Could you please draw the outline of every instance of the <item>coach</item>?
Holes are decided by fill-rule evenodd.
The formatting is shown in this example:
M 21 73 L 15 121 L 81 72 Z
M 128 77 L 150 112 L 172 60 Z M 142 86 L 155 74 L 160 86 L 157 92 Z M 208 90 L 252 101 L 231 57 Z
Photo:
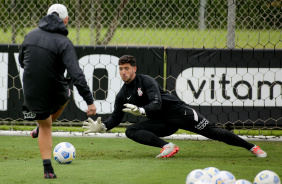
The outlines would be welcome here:
M 87 115 L 92 115 L 96 114 L 96 108 L 93 102 L 93 97 L 87 84 L 84 74 L 79 66 L 77 56 L 72 43 L 66 36 L 68 35 L 68 31 L 65 25 L 67 24 L 69 19 L 67 10 L 65 6 L 61 4 L 53 4 L 48 10 L 48 15 L 42 18 L 39 22 L 39 26 L 27 34 L 21 46 L 19 54 L 19 61 L 22 68 L 24 68 L 23 79 L 23 89 L 25 102 L 23 111 L 25 119 L 32 120 L 37 120 L 39 127 L 32 133 L 33 137 L 38 137 L 38 141 L 44 168 L 44 178 L 48 179 L 52 179 L 57 177 L 54 172 L 51 162 L 52 140 L 52 122 L 58 118 L 67 104 L 70 96 L 70 90 L 68 86 L 69 82 L 72 81 L 87 104 L 88 106 Z M 66 69 L 71 78 L 67 79 L 63 76 Z

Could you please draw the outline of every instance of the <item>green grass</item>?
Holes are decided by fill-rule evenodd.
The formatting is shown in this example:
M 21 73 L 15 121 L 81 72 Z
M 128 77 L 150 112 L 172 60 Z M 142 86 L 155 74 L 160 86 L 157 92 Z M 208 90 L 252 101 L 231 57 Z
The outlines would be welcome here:
M 249 129 L 234 129 L 233 132 L 238 135 L 255 136 L 259 136 L 257 135 L 264 136 L 281 136 L 282 134 L 282 130 L 274 130 L 268 129 L 270 130 L 264 129 L 260 130 L 260 129 L 255 130 Z M 0 130 L 5 130 L 24 131 L 31 131 L 36 128 L 36 126 L 32 126 L 26 125 L 27 126 L 15 125 L 0 125 Z M 80 127 L 76 127 L 58 126 L 53 126 L 52 129 L 53 132 L 63 131 L 64 132 L 84 132 L 85 130 Z M 126 129 L 126 127 L 115 127 L 109 132 L 116 133 L 124 133 Z M 178 134 L 195 134 L 195 133 L 188 131 L 180 129 L 175 133 Z
M 282 130 L 270 130 L 272 129 L 268 130 L 254 130 L 240 129 L 242 130 L 238 129 L 233 130 L 234 133 L 238 135 L 243 135 L 250 136 L 255 135 L 270 136 L 281 136 L 282 134 Z
M 234 129 L 233 132 L 238 135 L 255 136 L 261 135 L 262 136 L 282 136 L 282 130 L 274 130 L 268 129 L 270 130 L 264 129 L 260 130 L 260 129 L 255 130 L 249 129 Z M 24 131 L 31 131 L 36 128 L 36 126 L 32 126 L 26 125 L 27 126 L 13 125 L 0 125 L 0 130 L 5 130 Z M 52 129 L 53 132 L 61 131 L 66 132 L 84 132 L 85 130 L 80 127 L 76 127 L 58 126 L 53 126 Z M 117 127 L 113 128 L 110 132 L 115 133 L 124 133 L 126 129 L 126 127 L 124 127 L 120 126 L 122 127 Z M 175 133 L 178 134 L 195 134 L 192 132 L 180 129 Z
M 174 140 L 173 142 L 180 147 L 180 153 L 169 159 L 156 159 L 155 157 L 161 149 L 135 143 L 131 140 L 127 139 L 78 138 L 73 138 L 53 137 L 53 146 L 66 140 L 76 146 L 77 156 L 74 162 L 68 165 L 61 165 L 57 163 L 52 159 L 53 165 L 58 178 L 52 181 L 43 179 L 43 169 L 37 141 L 28 137 L 6 136 L 0 136 L 0 163 L 1 167 L 0 178 L 0 184 L 13 183 L 18 183 L 22 184 L 29 183 L 66 183 L 70 184 L 74 183 L 125 184 L 156 184 L 185 183 L 185 179 L 188 173 L 195 169 L 211 166 L 217 167 L 221 170 L 227 170 L 234 174 L 237 179 L 245 179 L 252 181 L 256 174 L 262 170 L 268 169 L 276 172 L 281 178 L 282 174 L 282 164 L 281 160 L 282 146 L 282 142 L 254 142 L 262 147 L 268 154 L 268 158 L 257 158 L 244 149 L 227 145 L 216 141 L 186 141 Z
M 179 29 L 173 28 L 161 29 L 139 28 L 132 29 L 128 28 L 118 28 L 115 33 L 114 36 L 109 45 L 120 46 L 128 45 L 131 46 L 165 46 L 185 48 L 226 48 L 227 38 L 227 30 L 205 30 L 201 31 L 196 29 Z M 264 48 L 271 49 L 282 49 L 281 30 L 236 30 L 236 35 L 235 42 L 236 48 L 260 49 Z M 69 28 L 69 33 L 68 37 L 73 41 L 74 45 L 95 45 L 95 40 L 96 32 L 92 31 L 88 28 L 80 28 L 79 31 L 75 28 Z M 11 40 L 12 35 L 10 27 L 5 31 L 0 28 L 0 35 L 1 33 L 0 43 L 8 44 L 13 42 Z M 16 38 L 16 43 L 21 44 L 25 34 L 29 32 L 33 28 L 27 28 L 25 29 L 21 29 L 20 32 Z M 102 29 L 102 35 L 104 36 L 106 32 L 106 29 Z

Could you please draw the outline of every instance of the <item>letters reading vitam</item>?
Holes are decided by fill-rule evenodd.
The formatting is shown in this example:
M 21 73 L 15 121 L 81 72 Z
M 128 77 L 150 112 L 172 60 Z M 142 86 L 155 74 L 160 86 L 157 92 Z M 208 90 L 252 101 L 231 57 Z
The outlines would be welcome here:
M 279 68 L 189 68 L 181 72 L 176 80 L 176 92 L 179 98 L 191 105 L 212 105 L 217 106 L 221 105 L 226 106 L 282 106 L 282 100 L 281 96 L 282 90 L 282 70 Z

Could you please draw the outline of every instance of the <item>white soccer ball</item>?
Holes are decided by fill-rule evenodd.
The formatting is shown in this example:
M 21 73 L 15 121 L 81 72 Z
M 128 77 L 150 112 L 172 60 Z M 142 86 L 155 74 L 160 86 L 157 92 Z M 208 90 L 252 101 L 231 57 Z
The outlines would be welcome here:
M 70 164 L 75 158 L 76 154 L 76 150 L 74 146 L 70 143 L 66 142 L 62 142 L 58 144 L 57 144 L 55 148 L 54 149 L 53 154 L 56 161 L 61 164 Z
M 260 172 L 255 176 L 254 180 L 254 184 L 281 184 L 281 181 L 279 177 L 275 172 L 268 170 L 264 170 Z
M 211 181 L 213 181 L 210 183 L 215 184 L 234 184 L 236 180 L 235 176 L 231 173 L 227 171 L 220 171 L 220 172 L 213 176 Z
M 211 181 L 203 180 L 198 180 L 193 184 L 211 184 Z
M 206 171 L 211 177 L 220 172 L 220 170 L 215 167 L 208 167 L 203 170 Z
M 251 182 L 245 179 L 240 179 L 236 180 L 237 181 L 233 184 L 253 184 Z
M 211 176 L 206 172 L 202 169 L 196 169 L 192 171 L 187 175 L 186 180 L 186 184 L 194 184 L 198 181 L 202 181 L 203 182 L 205 181 L 210 182 L 211 180 Z

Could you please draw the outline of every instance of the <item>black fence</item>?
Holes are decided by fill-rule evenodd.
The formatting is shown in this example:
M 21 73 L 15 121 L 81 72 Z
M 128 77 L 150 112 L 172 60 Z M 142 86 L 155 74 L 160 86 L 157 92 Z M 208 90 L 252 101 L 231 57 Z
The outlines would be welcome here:
M 282 99 L 281 95 L 282 91 L 282 50 L 233 50 L 225 49 L 221 50 L 217 49 L 191 49 L 155 47 L 146 47 L 76 46 L 76 50 L 81 68 L 82 68 L 89 83 L 90 88 L 96 101 L 97 111 L 97 116 L 101 116 L 104 119 L 108 118 L 113 110 L 115 96 L 119 90 L 123 83 L 119 75 L 117 62 L 119 57 L 123 55 L 134 55 L 137 59 L 137 72 L 149 75 L 155 78 L 159 84 L 174 95 L 184 101 L 212 121 L 224 124 L 228 123 L 240 126 L 258 126 L 281 127 L 282 123 L 281 117 L 282 115 Z M 23 71 L 19 66 L 18 59 L 19 45 L 0 45 L 0 82 L 0 120 L 4 121 L 23 120 L 22 110 L 23 95 L 21 78 Z M 61 121 L 84 121 L 87 117 L 85 111 L 86 104 L 79 97 L 79 96 L 71 83 L 70 88 L 74 91 L 67 107 L 59 119 Z M 123 121 L 136 122 L 140 120 L 140 117 L 136 117 L 131 115 L 125 115 Z

